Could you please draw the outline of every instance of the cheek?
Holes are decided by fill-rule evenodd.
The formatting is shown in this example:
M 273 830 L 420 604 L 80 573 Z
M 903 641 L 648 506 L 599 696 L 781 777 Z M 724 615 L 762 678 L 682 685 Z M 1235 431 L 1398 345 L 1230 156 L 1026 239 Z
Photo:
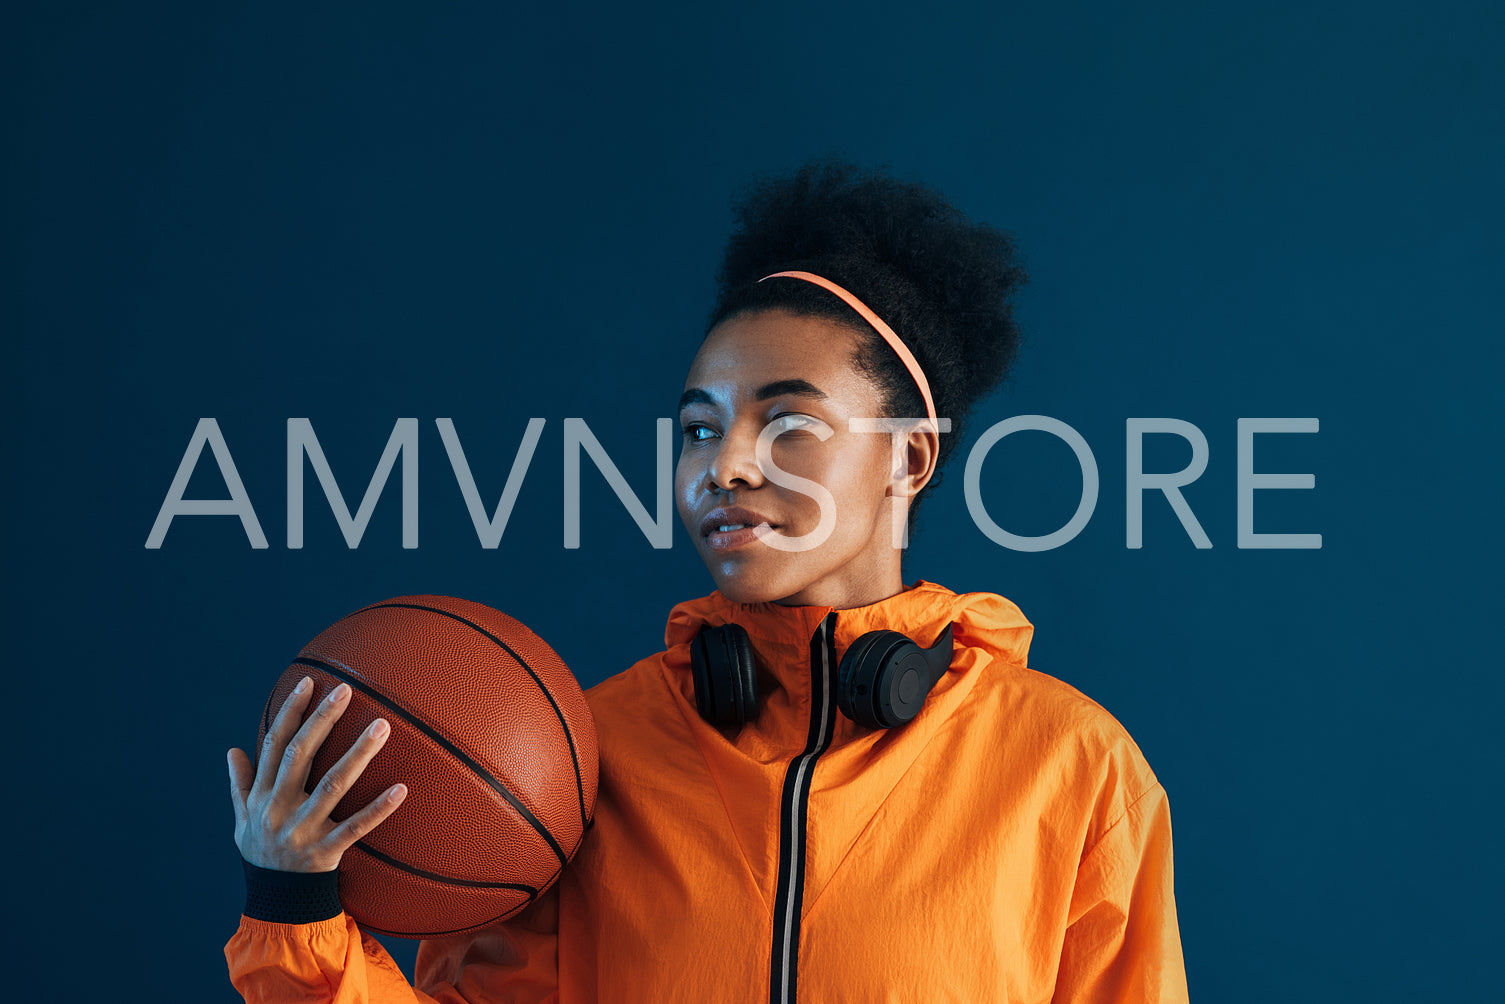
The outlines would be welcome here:
M 698 473 L 697 466 L 682 455 L 676 464 L 674 475 L 674 493 L 677 507 L 682 518 L 687 515 L 694 501 L 694 487 L 697 483 Z
M 865 453 L 859 456 L 852 455 L 853 451 L 845 455 L 839 452 L 827 458 L 827 462 L 815 473 L 802 475 L 821 484 L 831 493 L 836 508 L 837 526 L 835 532 L 837 536 L 865 533 L 880 505 L 887 484 L 886 475 L 881 458 Z M 804 500 L 812 512 L 818 512 L 818 504 L 813 497 Z

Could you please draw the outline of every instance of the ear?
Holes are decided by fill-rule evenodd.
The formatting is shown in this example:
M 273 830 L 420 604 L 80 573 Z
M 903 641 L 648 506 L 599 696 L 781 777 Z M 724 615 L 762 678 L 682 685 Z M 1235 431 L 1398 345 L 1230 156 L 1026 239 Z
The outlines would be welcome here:
M 889 495 L 914 497 L 934 476 L 939 458 L 939 434 L 923 424 L 912 431 L 904 441 L 897 443 Z M 949 428 L 949 419 L 940 419 L 943 429 Z

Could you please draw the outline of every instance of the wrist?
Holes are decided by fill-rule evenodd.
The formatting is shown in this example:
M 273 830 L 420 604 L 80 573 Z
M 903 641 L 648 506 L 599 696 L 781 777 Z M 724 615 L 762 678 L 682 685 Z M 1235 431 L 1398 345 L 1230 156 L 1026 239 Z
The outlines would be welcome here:
M 242 858 L 246 887 L 245 915 L 254 919 L 275 923 L 302 924 L 328 920 L 342 913 L 338 888 L 338 870 L 323 872 L 289 872 L 259 867 Z

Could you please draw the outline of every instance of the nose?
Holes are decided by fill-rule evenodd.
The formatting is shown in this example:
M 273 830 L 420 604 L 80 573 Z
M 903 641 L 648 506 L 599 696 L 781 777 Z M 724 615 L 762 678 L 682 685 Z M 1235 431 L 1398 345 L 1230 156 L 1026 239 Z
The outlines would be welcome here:
M 750 489 L 760 487 L 765 479 L 756 458 L 756 435 L 749 436 L 741 432 L 733 431 L 723 438 L 706 473 L 705 490 L 714 493 L 727 493 L 739 486 Z

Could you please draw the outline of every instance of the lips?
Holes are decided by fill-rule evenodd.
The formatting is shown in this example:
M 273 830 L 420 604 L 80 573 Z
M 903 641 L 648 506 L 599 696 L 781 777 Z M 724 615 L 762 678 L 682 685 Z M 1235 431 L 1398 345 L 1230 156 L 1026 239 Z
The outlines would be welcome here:
M 728 507 L 714 509 L 701 520 L 700 528 L 702 537 L 707 537 L 718 531 L 718 527 L 726 525 L 740 525 L 749 529 L 755 528 L 762 523 L 767 523 L 773 528 L 778 528 L 779 524 L 773 523 L 771 519 L 757 512 L 741 507 Z

